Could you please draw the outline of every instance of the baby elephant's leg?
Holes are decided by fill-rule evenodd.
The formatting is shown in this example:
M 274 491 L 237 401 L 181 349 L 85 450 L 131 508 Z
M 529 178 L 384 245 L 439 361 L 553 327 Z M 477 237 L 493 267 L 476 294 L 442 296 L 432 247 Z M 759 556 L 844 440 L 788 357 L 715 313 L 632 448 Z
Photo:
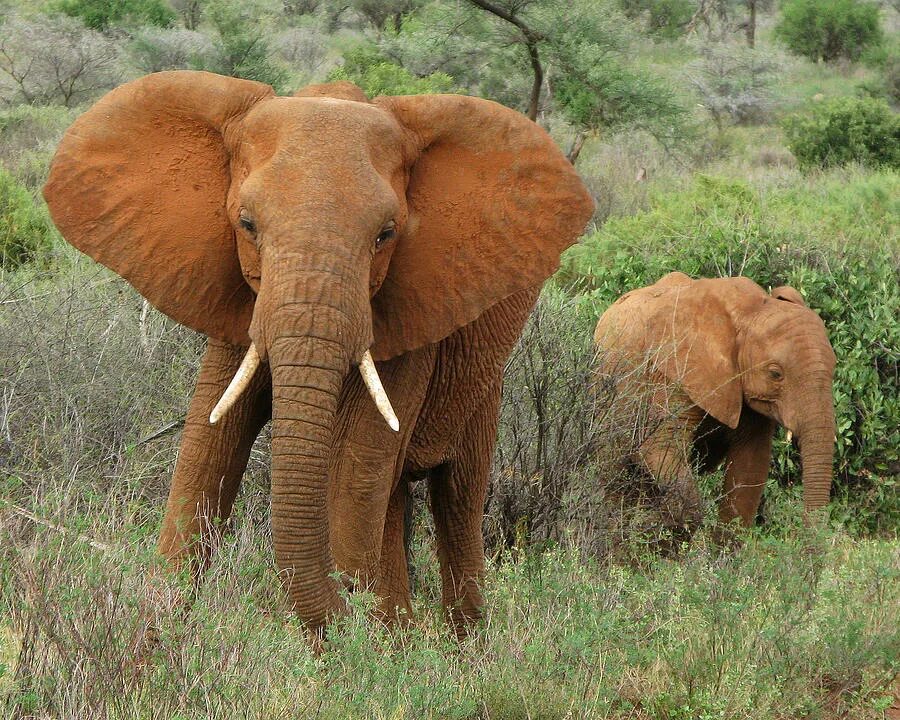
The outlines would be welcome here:
M 641 465 L 654 479 L 664 492 L 664 508 L 667 524 L 693 532 L 701 523 L 702 511 L 697 484 L 691 461 L 694 424 L 679 418 L 666 423 L 641 445 L 639 456 Z

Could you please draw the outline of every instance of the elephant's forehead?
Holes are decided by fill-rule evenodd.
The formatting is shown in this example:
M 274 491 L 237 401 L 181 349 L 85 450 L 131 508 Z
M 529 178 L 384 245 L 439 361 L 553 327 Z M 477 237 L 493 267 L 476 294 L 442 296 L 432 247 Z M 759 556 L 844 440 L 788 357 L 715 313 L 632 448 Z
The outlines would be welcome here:
M 392 116 L 374 105 L 350 100 L 325 97 L 279 97 L 259 104 L 250 111 L 244 121 L 245 132 L 251 135 L 268 136 L 275 142 L 298 144 L 314 144 L 328 143 L 337 151 L 342 146 L 351 147 L 367 144 L 400 143 L 403 135 L 401 128 Z

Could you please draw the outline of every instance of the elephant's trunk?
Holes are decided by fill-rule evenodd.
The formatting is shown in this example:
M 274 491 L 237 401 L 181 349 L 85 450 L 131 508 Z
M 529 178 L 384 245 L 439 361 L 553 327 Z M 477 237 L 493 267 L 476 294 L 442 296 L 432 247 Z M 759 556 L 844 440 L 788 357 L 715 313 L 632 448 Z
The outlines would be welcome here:
M 835 427 L 833 403 L 831 397 L 831 387 L 829 382 L 827 390 L 827 397 L 825 401 L 811 399 L 806 408 L 822 408 L 821 413 L 803 422 L 797 433 L 801 452 L 803 491 L 804 508 L 807 513 L 823 507 L 829 502 L 831 486 L 835 438 Z
M 326 506 L 329 458 L 338 396 L 349 362 L 346 348 L 338 342 L 311 335 L 295 337 L 288 334 L 276 338 L 268 348 L 273 388 L 272 470 L 272 531 L 276 560 L 294 607 L 302 619 L 313 628 L 321 627 L 330 615 L 341 608 L 337 583 L 329 576 L 335 569 L 329 541 L 328 511 Z
M 329 616 L 344 607 L 338 595 L 338 584 L 331 576 L 335 567 L 330 545 L 327 499 L 330 457 L 340 389 L 352 364 L 358 363 L 371 343 L 371 325 L 367 286 L 358 275 L 367 276 L 363 269 L 347 263 L 336 268 L 327 266 L 325 253 L 318 256 L 269 258 L 272 263 L 263 267 L 263 282 L 250 335 L 268 360 L 272 378 L 272 532 L 276 561 L 295 609 L 310 628 L 322 628 Z M 304 268 L 290 277 L 286 268 Z

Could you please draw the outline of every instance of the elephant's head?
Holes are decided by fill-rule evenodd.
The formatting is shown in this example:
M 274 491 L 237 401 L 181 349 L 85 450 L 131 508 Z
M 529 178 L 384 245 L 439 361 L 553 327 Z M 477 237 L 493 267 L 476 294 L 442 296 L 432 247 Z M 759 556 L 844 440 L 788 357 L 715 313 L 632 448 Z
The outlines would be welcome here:
M 301 616 L 315 626 L 340 605 L 332 571 L 326 503 L 328 458 L 339 390 L 349 369 L 360 364 L 388 422 L 396 423 L 372 363 L 442 339 L 512 293 L 540 283 L 556 269 L 559 253 L 579 236 L 591 213 L 592 203 L 574 171 L 544 131 L 521 115 L 489 101 L 459 96 L 384 97 L 371 102 L 350 83 L 313 87 L 295 97 L 277 97 L 267 85 L 197 71 L 153 74 L 112 91 L 78 119 L 60 143 L 44 193 L 54 220 L 67 241 L 123 276 L 160 310 L 179 322 L 220 340 L 251 347 L 239 375 L 252 373 L 255 357 L 268 362 L 273 381 L 272 497 L 274 545 L 280 566 L 289 570 L 290 595 Z
M 808 512 L 828 503 L 832 476 L 835 427 L 832 388 L 835 356 L 820 317 L 806 306 L 799 291 L 787 286 L 777 287 L 769 294 L 746 277 L 692 281 L 680 273 L 671 275 L 656 285 L 673 289 L 678 296 L 659 319 L 675 330 L 678 343 L 666 362 L 667 375 L 679 380 L 692 401 L 729 428 L 737 428 L 744 405 L 780 423 L 798 438 L 803 467 L 804 505 Z

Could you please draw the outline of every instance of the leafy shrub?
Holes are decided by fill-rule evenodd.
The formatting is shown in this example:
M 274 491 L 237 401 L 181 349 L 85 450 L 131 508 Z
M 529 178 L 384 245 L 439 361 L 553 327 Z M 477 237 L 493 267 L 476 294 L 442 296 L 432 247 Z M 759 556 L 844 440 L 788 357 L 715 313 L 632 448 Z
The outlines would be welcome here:
M 900 326 L 895 319 L 900 316 L 900 246 L 892 229 L 900 207 L 900 175 L 888 171 L 867 176 L 839 173 L 800 189 L 764 197 L 742 182 L 700 176 L 688 191 L 658 196 L 650 210 L 628 218 L 612 218 L 597 232 L 566 253 L 559 279 L 569 290 L 586 292 L 592 320 L 625 291 L 651 284 L 668 272 L 678 270 L 695 277 L 747 275 L 765 288 L 788 283 L 798 289 L 824 321 L 837 357 L 834 391 L 837 428 L 835 471 L 836 494 L 850 501 L 850 515 L 870 528 L 892 528 L 900 519 L 900 508 L 892 478 L 900 468 Z M 789 443 L 775 442 L 773 477 L 784 484 L 795 478 L 799 462 Z
M 54 232 L 53 227 L 45 211 L 36 204 L 28 190 L 18 182 L 8 171 L 0 166 L 0 267 L 6 270 L 10 270 L 39 257 L 50 248 Z
M 879 45 L 883 39 L 878 5 L 864 0 L 787 0 L 782 7 L 782 15 L 775 32 L 791 51 L 814 62 L 824 60 L 828 62 L 843 58 L 857 60 L 867 48 Z
M 454 80 L 444 72 L 435 72 L 423 77 L 417 77 L 405 68 L 394 63 L 383 56 L 374 48 L 364 45 L 352 49 L 344 53 L 344 63 L 330 72 L 328 76 L 329 81 L 348 80 L 355 83 L 370 97 L 381 95 L 406 95 L 453 92 L 454 88 Z
M 875 166 L 879 165 L 900 168 L 900 115 L 892 111 L 884 101 L 870 98 L 839 98 L 814 106 L 810 114 L 788 117 L 784 123 L 788 146 L 803 168 L 824 167 L 854 162 Z
M 177 16 L 174 10 L 163 0 L 59 0 L 57 8 L 66 15 L 79 18 L 87 27 L 102 31 L 119 24 L 150 25 L 161 27 L 170 27 L 175 21 Z

